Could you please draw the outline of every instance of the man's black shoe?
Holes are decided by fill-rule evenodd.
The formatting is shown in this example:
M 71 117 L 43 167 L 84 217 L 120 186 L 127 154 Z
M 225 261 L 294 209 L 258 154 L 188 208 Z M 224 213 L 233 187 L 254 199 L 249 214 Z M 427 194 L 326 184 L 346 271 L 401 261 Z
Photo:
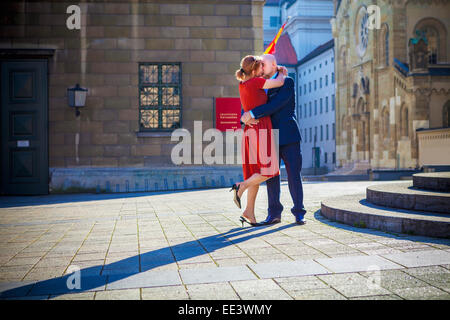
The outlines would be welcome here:
M 261 226 L 268 225 L 279 223 L 281 222 L 281 218 L 279 217 L 267 217 L 266 220 L 262 221 L 257 224 Z
M 296 224 L 301 225 L 302 225 L 306 224 L 306 220 L 303 218 L 301 219 L 296 219 Z

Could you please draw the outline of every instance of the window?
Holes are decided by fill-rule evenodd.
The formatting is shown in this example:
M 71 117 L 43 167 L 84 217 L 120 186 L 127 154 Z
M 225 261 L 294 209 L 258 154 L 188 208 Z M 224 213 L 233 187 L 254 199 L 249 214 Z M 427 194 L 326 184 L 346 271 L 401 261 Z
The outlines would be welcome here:
M 331 62 L 334 62 L 334 57 L 331 57 Z
M 325 62 L 325 65 L 327 65 L 327 59 Z
M 299 109 L 299 118 L 302 118 L 302 110 L 301 106 L 297 109 Z
M 309 82 L 309 92 L 311 92 L 311 82 Z
M 314 115 L 317 115 L 317 100 L 314 100 Z
M 326 164 L 328 161 L 328 153 L 326 152 L 325 151 L 324 156 L 325 156 L 324 161 Z
M 306 119 L 307 116 L 307 105 L 305 102 L 304 107 L 304 113 Z
M 331 99 L 332 99 L 331 103 L 332 101 L 332 111 L 336 110 L 335 109 L 335 95 L 333 94 Z
M 322 64 L 319 64 L 319 68 L 322 68 Z
M 329 138 L 329 126 L 330 125 L 326 124 L 326 139 L 328 142 Z
M 379 62 L 380 66 L 384 67 L 389 65 L 389 31 L 388 26 L 385 22 L 381 27 L 380 33 L 379 54 Z
M 335 123 L 333 123 L 332 126 L 332 139 L 335 140 L 335 133 L 336 135 L 335 128 Z
M 385 40 L 385 65 L 388 66 L 389 64 L 389 30 L 386 30 L 385 37 L 384 42 Z
M 439 62 L 444 62 L 448 60 L 447 55 L 447 46 L 448 42 L 447 35 L 448 33 L 447 28 L 443 22 L 439 19 L 433 18 L 424 18 L 417 23 L 412 34 L 416 36 L 418 32 L 424 34 L 427 40 L 427 44 L 429 64 L 435 64 Z
M 270 27 L 275 28 L 278 26 L 279 17 L 275 16 L 270 16 Z
M 308 73 L 311 73 L 311 69 L 308 69 Z
M 316 71 L 316 66 L 314 66 L 314 71 Z
M 312 128 L 309 128 L 309 142 L 312 142 Z
M 314 140 L 316 143 L 317 139 L 317 126 L 315 126 L 314 129 Z
M 171 130 L 181 127 L 181 63 L 139 63 L 139 117 L 140 131 Z
M 309 141 L 308 140 L 307 133 L 307 129 L 306 128 L 304 129 L 305 135 L 305 142 Z
M 321 83 L 319 84 L 321 89 L 322 87 L 322 77 L 321 77 L 319 82 Z
M 328 95 L 325 99 L 325 111 L 327 114 L 328 110 Z
M 306 88 L 306 84 L 304 84 L 304 88 L 303 92 L 306 94 L 307 89 Z
M 419 30 L 425 34 L 428 42 L 427 45 L 429 53 L 428 58 L 428 60 L 429 64 L 436 64 L 437 62 L 438 51 L 439 37 L 438 32 L 435 27 L 429 26 L 427 26 Z
M 335 83 L 335 75 L 333 71 L 332 73 L 332 81 L 331 79 L 332 83 Z
M 312 105 L 310 101 L 309 103 L 309 117 L 313 116 L 312 115 Z
M 408 109 L 406 105 L 404 105 L 401 107 L 400 114 L 400 127 L 401 135 L 407 137 L 409 136 L 409 120 Z
M 390 136 L 390 132 L 389 113 L 389 109 L 386 105 L 383 109 L 382 114 L 381 120 L 384 139 L 388 139 Z
M 302 93 L 302 88 L 303 87 L 299 86 L 299 94 L 301 97 Z
M 325 78 L 325 86 L 328 86 L 328 75 L 326 75 Z
M 320 114 L 324 113 L 323 112 L 323 100 L 324 99 L 320 98 Z
M 335 164 L 336 162 L 336 155 L 334 151 L 332 154 L 332 163 Z
M 323 141 L 323 125 L 320 125 L 320 141 Z
M 317 82 L 318 81 L 314 80 L 314 90 L 317 90 Z

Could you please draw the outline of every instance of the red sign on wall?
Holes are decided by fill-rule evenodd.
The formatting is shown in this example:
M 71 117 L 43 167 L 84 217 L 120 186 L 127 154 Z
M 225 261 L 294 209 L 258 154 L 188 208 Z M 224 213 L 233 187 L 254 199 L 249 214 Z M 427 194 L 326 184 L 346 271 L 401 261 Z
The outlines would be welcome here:
M 216 98 L 215 107 L 215 126 L 217 130 L 224 131 L 231 129 L 235 130 L 241 128 L 240 120 L 241 116 L 241 105 L 240 98 L 233 98 Z

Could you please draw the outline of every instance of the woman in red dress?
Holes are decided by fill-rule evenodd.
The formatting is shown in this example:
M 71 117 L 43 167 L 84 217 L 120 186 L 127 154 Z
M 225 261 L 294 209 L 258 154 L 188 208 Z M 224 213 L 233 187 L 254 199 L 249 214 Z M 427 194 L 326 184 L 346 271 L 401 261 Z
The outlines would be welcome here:
M 242 144 L 243 170 L 244 181 L 233 185 L 231 190 L 234 190 L 234 200 L 237 206 L 241 208 L 240 198 L 247 189 L 247 205 L 243 215 L 239 218 L 242 223 L 246 222 L 253 226 L 257 225 L 254 212 L 255 202 L 259 186 L 263 182 L 272 177 L 279 175 L 278 153 L 275 146 L 270 115 L 259 119 L 258 123 L 254 125 L 245 125 Z M 240 81 L 239 86 L 240 98 L 242 106 L 245 112 L 252 110 L 254 108 L 267 102 L 267 95 L 264 89 L 268 89 L 282 86 L 287 73 L 286 68 L 281 67 L 277 78 L 273 79 L 266 79 L 262 77 L 263 73 L 263 64 L 261 58 L 249 55 L 243 58 L 241 62 L 241 68 L 236 71 L 236 78 Z

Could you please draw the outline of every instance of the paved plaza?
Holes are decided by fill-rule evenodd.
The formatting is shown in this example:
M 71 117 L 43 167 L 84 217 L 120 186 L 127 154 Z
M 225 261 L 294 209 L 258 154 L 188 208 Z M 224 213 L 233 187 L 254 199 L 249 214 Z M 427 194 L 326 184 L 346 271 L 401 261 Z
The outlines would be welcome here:
M 292 203 L 286 181 L 282 183 L 282 202 L 284 206 L 282 223 L 265 227 L 242 227 L 239 221 L 240 211 L 233 202 L 229 188 L 150 193 L 52 195 L 39 197 L 0 197 L 0 299 L 221 299 L 284 299 L 450 299 L 450 240 L 384 232 L 330 221 L 320 215 L 320 201 L 328 198 L 354 194 L 364 194 L 367 186 L 386 182 L 358 181 L 354 182 L 304 182 L 304 188 L 307 225 L 296 225 L 290 210 Z M 257 198 L 257 221 L 266 218 L 267 199 L 266 188 L 263 184 Z

